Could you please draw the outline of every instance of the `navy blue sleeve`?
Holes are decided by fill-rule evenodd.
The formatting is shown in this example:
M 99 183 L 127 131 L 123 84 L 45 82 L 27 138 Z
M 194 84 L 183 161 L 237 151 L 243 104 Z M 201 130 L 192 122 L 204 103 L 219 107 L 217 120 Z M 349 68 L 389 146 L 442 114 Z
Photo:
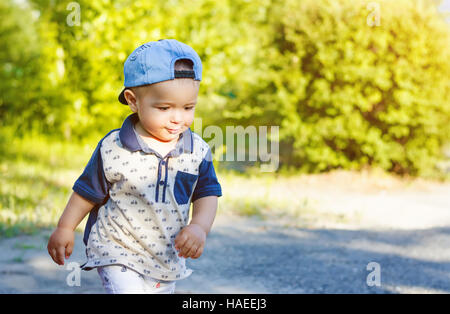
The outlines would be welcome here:
M 77 193 L 83 197 L 97 204 L 102 204 L 106 201 L 109 196 L 109 190 L 111 185 L 106 178 L 104 173 L 102 160 L 101 153 L 100 149 L 102 140 L 100 141 L 95 150 L 92 156 L 80 177 L 76 181 L 72 189 Z
M 199 169 L 199 176 L 198 181 L 192 196 L 192 202 L 200 198 L 208 196 L 216 196 L 220 197 L 222 194 L 221 187 L 216 176 L 213 164 L 210 150 L 208 150 L 207 154 L 200 164 Z

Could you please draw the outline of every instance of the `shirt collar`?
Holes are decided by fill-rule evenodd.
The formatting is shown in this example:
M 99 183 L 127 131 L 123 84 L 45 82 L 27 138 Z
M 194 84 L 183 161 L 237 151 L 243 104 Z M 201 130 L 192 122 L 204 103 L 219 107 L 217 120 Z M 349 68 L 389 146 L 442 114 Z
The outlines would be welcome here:
M 134 128 L 134 124 L 138 121 L 138 113 L 133 113 L 125 119 L 119 132 L 119 137 L 121 142 L 124 147 L 133 152 L 135 151 L 144 150 L 140 142 L 136 136 L 140 136 L 135 132 Z M 177 143 L 175 149 L 170 152 L 171 156 L 177 156 L 184 152 L 185 153 L 192 153 L 193 149 L 193 137 L 192 132 L 189 127 L 187 130 L 181 133 Z

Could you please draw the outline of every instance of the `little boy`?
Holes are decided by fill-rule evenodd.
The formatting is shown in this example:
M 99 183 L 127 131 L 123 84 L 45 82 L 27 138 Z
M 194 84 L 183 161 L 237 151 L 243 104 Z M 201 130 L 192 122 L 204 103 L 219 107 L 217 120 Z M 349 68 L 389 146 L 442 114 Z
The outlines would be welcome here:
M 119 96 L 119 102 L 129 106 L 133 113 L 126 118 L 121 128 L 110 131 L 99 143 L 85 169 L 73 186 L 74 191 L 48 243 L 48 251 L 53 260 L 60 265 L 71 255 L 74 243 L 74 230 L 85 216 L 90 213 L 84 235 L 87 259 L 81 269 L 88 270 L 96 268 L 108 293 L 174 293 L 176 281 L 188 277 L 192 272 L 185 264 L 185 258 L 199 258 L 203 251 L 206 237 L 209 232 L 215 217 L 218 197 L 222 195 L 221 188 L 216 176 L 209 146 L 201 137 L 190 130 L 194 115 L 202 72 L 202 63 L 197 53 L 190 47 L 173 39 L 146 43 L 134 50 L 124 64 L 125 87 Z M 187 224 L 191 202 L 193 202 L 192 220 Z

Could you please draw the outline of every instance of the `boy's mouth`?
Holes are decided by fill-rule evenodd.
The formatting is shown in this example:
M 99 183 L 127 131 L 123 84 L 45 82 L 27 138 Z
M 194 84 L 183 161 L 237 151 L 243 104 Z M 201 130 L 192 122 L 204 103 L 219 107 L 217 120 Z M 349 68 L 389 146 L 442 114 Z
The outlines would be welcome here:
M 173 134 L 178 133 L 181 129 L 182 128 L 175 129 L 165 128 L 167 129 L 169 133 Z

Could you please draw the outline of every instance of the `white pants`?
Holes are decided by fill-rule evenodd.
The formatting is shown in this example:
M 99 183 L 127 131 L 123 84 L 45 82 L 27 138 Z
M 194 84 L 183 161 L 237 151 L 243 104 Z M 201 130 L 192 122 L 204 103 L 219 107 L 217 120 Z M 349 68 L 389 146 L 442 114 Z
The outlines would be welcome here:
M 176 281 L 166 281 L 154 279 L 148 276 L 144 276 L 133 270 L 122 265 L 109 265 L 96 268 L 102 280 L 104 288 L 108 294 L 174 294 Z

